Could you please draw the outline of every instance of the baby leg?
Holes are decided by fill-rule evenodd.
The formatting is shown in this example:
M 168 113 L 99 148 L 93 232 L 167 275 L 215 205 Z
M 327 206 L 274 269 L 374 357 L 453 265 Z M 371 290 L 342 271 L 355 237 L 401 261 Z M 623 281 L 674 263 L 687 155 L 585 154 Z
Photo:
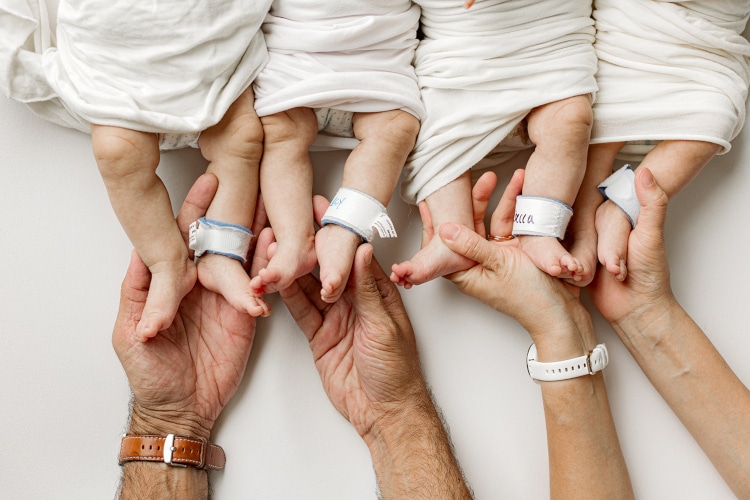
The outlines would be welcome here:
M 271 293 L 288 287 L 297 278 L 312 271 L 316 263 L 314 243 L 315 239 L 312 205 L 312 166 L 308 151 L 317 134 L 317 119 L 310 108 L 296 108 L 261 118 L 265 139 L 260 172 L 261 191 L 270 222 L 278 244 L 269 263 L 250 283 L 254 294 Z
M 368 194 L 387 206 L 406 160 L 415 143 L 419 128 L 419 121 L 412 115 L 399 109 L 376 113 L 355 113 L 352 121 L 355 136 L 360 140 L 360 144 L 353 150 L 346 162 L 342 185 Z M 318 232 L 315 239 L 316 252 L 320 266 L 321 296 L 324 301 L 332 303 L 338 300 L 347 282 L 356 249 L 362 240 L 356 234 L 340 226 L 329 224 Z
M 473 214 L 471 196 L 471 178 L 470 171 L 466 171 L 456 179 L 427 197 L 425 201 L 426 205 L 419 208 L 423 216 L 423 237 L 422 248 L 409 260 L 392 266 L 391 280 L 407 289 L 416 284 L 421 284 L 441 276 L 467 269 L 473 265 L 472 261 L 449 250 L 437 235 L 439 228 L 443 223 L 453 221 L 473 228 Z
M 587 148 L 593 119 L 589 96 L 576 96 L 535 108 L 528 116 L 529 137 L 537 145 L 527 164 L 523 194 L 551 198 L 562 201 L 571 207 L 574 201 L 584 175 L 586 167 Z M 569 253 L 555 237 L 537 236 L 522 236 L 519 241 L 522 248 L 539 268 L 552 276 L 581 281 L 584 275 L 588 272 L 574 256 Z
M 173 320 L 182 299 L 193 287 L 196 279 L 196 268 L 188 258 L 188 252 L 174 218 L 167 190 L 155 172 L 160 158 L 157 135 L 109 126 L 92 125 L 91 129 L 94 154 L 114 210 L 123 228 L 152 275 L 146 304 L 137 329 L 137 334 L 143 339 L 155 336 L 159 331 L 167 328 Z
M 202 154 L 209 162 L 207 171 L 216 175 L 219 181 L 218 190 L 206 214 L 206 218 L 250 228 L 252 223 L 257 199 L 259 167 L 263 145 L 263 132 L 261 123 L 255 112 L 253 91 L 249 88 L 235 101 L 219 123 L 201 133 L 199 144 Z M 236 309 L 255 316 L 268 314 L 269 310 L 265 302 L 254 295 L 250 287 L 250 279 L 241 261 L 218 254 L 204 253 L 198 262 L 198 278 L 205 287 L 222 295 Z
M 648 153 L 638 168 L 646 167 L 651 170 L 657 182 L 664 190 L 670 199 L 696 177 L 700 171 L 722 148 L 718 145 L 701 141 L 663 141 Z M 632 225 L 620 208 L 610 201 L 605 201 L 596 211 L 596 228 L 598 236 L 598 256 L 602 265 L 619 280 L 625 280 L 627 273 L 626 265 L 628 242 Z
M 597 210 L 603 202 L 603 198 L 597 186 L 612 173 L 616 155 L 625 143 L 608 143 L 589 146 L 586 172 L 580 189 L 573 206 L 574 214 L 568 229 L 568 236 L 572 240 L 569 252 L 578 259 L 583 269 L 580 282 L 569 279 L 565 280 L 579 286 L 586 286 L 592 281 L 598 264 L 596 220 Z M 626 239 L 629 232 L 629 223 L 623 234 Z M 619 215 L 628 220 L 621 212 Z

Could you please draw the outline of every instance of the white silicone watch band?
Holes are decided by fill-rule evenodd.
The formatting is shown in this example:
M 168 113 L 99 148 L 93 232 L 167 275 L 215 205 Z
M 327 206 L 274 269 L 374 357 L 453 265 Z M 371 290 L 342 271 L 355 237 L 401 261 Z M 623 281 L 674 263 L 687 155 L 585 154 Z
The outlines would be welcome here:
M 535 196 L 527 196 L 522 195 L 517 196 L 512 234 L 516 236 L 539 236 L 554 237 L 558 239 L 563 239 L 569 222 L 573 214 L 572 208 L 563 202 L 555 199 Z
M 536 381 L 560 381 L 587 375 L 592 375 L 604 369 L 608 363 L 608 353 L 605 344 L 600 344 L 588 353 L 582 356 L 572 359 L 554 362 L 541 362 L 537 361 L 537 352 L 535 344 L 531 344 L 527 354 L 527 367 L 529 375 Z

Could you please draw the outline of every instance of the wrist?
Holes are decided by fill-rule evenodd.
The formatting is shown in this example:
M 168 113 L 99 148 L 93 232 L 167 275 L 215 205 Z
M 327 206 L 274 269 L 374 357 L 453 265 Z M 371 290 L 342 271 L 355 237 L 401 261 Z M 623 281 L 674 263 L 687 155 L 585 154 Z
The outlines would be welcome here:
M 382 498 L 443 498 L 470 499 L 471 495 L 467 487 L 459 466 L 454 456 L 451 444 L 438 409 L 434 404 L 428 389 L 424 387 L 422 394 L 397 410 L 384 414 L 364 437 L 370 451 Z
M 653 343 L 657 342 L 663 334 L 665 328 L 670 329 L 676 323 L 676 318 L 686 313 L 670 291 L 643 303 L 643 305 L 633 308 L 620 318 L 609 320 L 619 337 L 634 340 L 649 340 Z
M 129 434 L 151 434 L 156 435 L 177 434 L 209 440 L 213 423 L 200 418 L 193 413 L 164 410 L 155 410 L 143 407 L 136 402 L 133 402 L 128 430 Z
M 184 468 L 171 466 L 161 463 L 130 462 L 123 464 L 122 469 L 123 473 L 118 498 L 122 500 L 139 499 L 165 500 L 177 498 L 188 500 L 202 500 L 208 498 L 208 476 L 207 471 L 189 467 Z
M 588 352 L 596 346 L 596 339 L 590 315 L 579 301 L 572 298 L 560 306 L 560 310 L 544 315 L 553 320 L 539 324 L 529 325 L 527 328 L 536 347 L 539 361 L 557 361 L 577 357 Z
M 407 442 L 409 439 L 402 439 L 405 433 L 413 434 L 419 431 L 418 427 L 423 424 L 428 426 L 441 425 L 439 416 L 435 408 L 428 390 L 424 385 L 421 390 L 414 393 L 411 397 L 396 405 L 389 405 L 389 408 L 381 408 L 378 416 L 374 419 L 373 424 L 367 432 L 362 435 L 363 440 L 374 453 L 385 449 L 389 450 Z M 405 425 L 405 423 L 418 423 L 421 425 Z

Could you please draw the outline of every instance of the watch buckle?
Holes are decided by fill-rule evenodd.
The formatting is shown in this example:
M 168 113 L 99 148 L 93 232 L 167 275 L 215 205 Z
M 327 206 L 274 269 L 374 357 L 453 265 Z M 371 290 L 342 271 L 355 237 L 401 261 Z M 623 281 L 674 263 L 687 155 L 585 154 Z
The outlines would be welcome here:
M 175 463 L 172 461 L 173 457 L 173 452 L 177 450 L 174 444 L 175 437 L 183 437 L 187 438 L 188 436 L 179 435 L 171 434 L 167 434 L 165 438 L 163 453 L 163 457 L 164 463 L 174 467 L 188 467 L 184 464 Z
M 595 371 L 594 373 L 591 362 L 591 355 L 593 354 L 593 350 L 589 350 L 586 356 L 586 364 L 587 370 L 589 375 L 594 375 Z

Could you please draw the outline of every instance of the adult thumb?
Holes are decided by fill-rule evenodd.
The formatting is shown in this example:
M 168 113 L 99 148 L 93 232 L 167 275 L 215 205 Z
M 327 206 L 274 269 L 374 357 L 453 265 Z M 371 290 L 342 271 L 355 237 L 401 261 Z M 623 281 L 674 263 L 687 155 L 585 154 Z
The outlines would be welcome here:
M 647 168 L 640 168 L 636 174 L 635 185 L 636 194 L 638 198 L 641 208 L 636 228 L 646 232 L 661 235 L 664 227 L 668 204 L 668 197 L 658 184 L 655 179 L 651 171 Z
M 439 234 L 444 244 L 452 251 L 469 259 L 484 265 L 492 258 L 494 258 L 494 253 L 492 245 L 487 241 L 476 233 L 465 226 L 453 222 L 449 222 L 442 225 L 439 230 Z
M 369 320 L 373 320 L 375 316 L 386 314 L 380 291 L 371 265 L 373 256 L 373 247 L 369 244 L 364 244 L 359 246 L 356 252 L 352 269 L 350 274 L 348 286 L 351 291 L 353 307 L 362 318 Z

